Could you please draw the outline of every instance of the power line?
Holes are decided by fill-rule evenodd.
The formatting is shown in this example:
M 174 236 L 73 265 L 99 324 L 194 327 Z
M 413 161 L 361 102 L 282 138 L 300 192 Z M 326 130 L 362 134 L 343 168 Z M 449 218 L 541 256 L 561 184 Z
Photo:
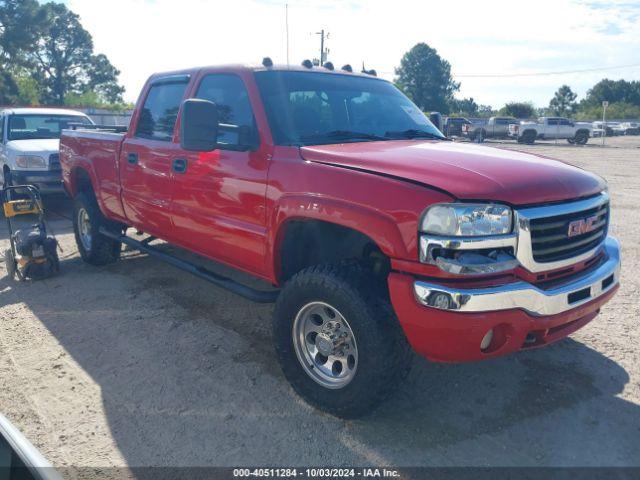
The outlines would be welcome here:
M 635 68 L 640 67 L 640 64 L 629 64 L 624 65 L 605 67 L 598 67 L 583 69 L 542 72 L 503 74 L 451 74 L 455 78 L 502 78 L 525 77 L 546 76 L 593 72 L 599 71 L 614 70 L 629 68 Z M 395 72 L 387 71 L 383 71 L 382 74 L 395 74 Z
M 607 67 L 599 67 L 583 69 L 570 70 L 543 72 L 508 74 L 454 74 L 453 76 L 457 78 L 500 78 L 523 77 L 543 76 L 554 75 L 559 75 L 590 72 L 621 69 L 628 68 L 640 67 L 640 64 L 626 64 L 628 65 L 623 65 Z

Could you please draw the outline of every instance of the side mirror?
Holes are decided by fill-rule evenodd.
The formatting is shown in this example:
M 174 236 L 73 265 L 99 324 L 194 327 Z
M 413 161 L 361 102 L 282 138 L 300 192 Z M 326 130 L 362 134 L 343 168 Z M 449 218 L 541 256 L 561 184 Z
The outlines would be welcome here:
M 182 149 L 190 151 L 211 151 L 217 149 L 218 125 L 218 110 L 216 104 L 210 101 L 199 99 L 186 99 L 182 105 L 182 113 L 180 131 L 180 144 Z

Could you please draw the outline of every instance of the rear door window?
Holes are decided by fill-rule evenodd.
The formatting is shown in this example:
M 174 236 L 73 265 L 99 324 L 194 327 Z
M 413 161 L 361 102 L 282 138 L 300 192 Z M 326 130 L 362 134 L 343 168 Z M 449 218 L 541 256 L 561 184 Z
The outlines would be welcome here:
M 163 141 L 171 141 L 173 134 L 178 113 L 188 83 L 188 79 L 180 79 L 182 80 L 158 82 L 151 87 L 141 110 L 135 136 L 140 137 Z

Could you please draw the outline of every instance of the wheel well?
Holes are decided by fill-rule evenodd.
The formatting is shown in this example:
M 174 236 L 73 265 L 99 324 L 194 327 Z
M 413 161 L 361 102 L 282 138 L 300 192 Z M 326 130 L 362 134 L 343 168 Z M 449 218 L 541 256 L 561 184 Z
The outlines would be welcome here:
M 576 131 L 576 135 L 581 134 L 579 133 L 584 133 L 589 134 L 589 130 L 587 129 L 580 129 Z
M 87 171 L 82 168 L 76 168 L 73 172 L 73 185 L 75 186 L 75 190 L 76 194 L 82 192 L 93 193 L 93 187 L 90 176 Z
M 277 253 L 278 281 L 283 283 L 300 271 L 310 266 L 322 264 L 334 264 L 342 261 L 353 260 L 361 262 L 372 269 L 375 274 L 386 278 L 390 268 L 390 261 L 371 238 L 356 230 L 332 223 L 315 220 L 291 220 L 285 225 Z

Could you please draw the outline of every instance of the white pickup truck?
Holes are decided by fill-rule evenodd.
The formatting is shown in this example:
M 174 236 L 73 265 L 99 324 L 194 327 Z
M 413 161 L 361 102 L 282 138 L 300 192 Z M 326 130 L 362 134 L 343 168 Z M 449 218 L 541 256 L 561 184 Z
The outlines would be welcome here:
M 91 119 L 83 113 L 65 109 L 35 108 L 15 108 L 0 111 L 0 168 L 3 186 L 25 184 L 35 185 L 43 194 L 63 192 L 59 155 L 59 140 L 62 130 L 69 128 L 70 124 L 94 125 Z
M 576 123 L 569 119 L 560 117 L 540 117 L 537 122 L 523 122 L 509 125 L 509 137 L 517 139 L 518 143 L 533 144 L 536 139 L 565 139 L 572 144 L 584 145 L 592 135 L 593 126 L 589 123 Z

